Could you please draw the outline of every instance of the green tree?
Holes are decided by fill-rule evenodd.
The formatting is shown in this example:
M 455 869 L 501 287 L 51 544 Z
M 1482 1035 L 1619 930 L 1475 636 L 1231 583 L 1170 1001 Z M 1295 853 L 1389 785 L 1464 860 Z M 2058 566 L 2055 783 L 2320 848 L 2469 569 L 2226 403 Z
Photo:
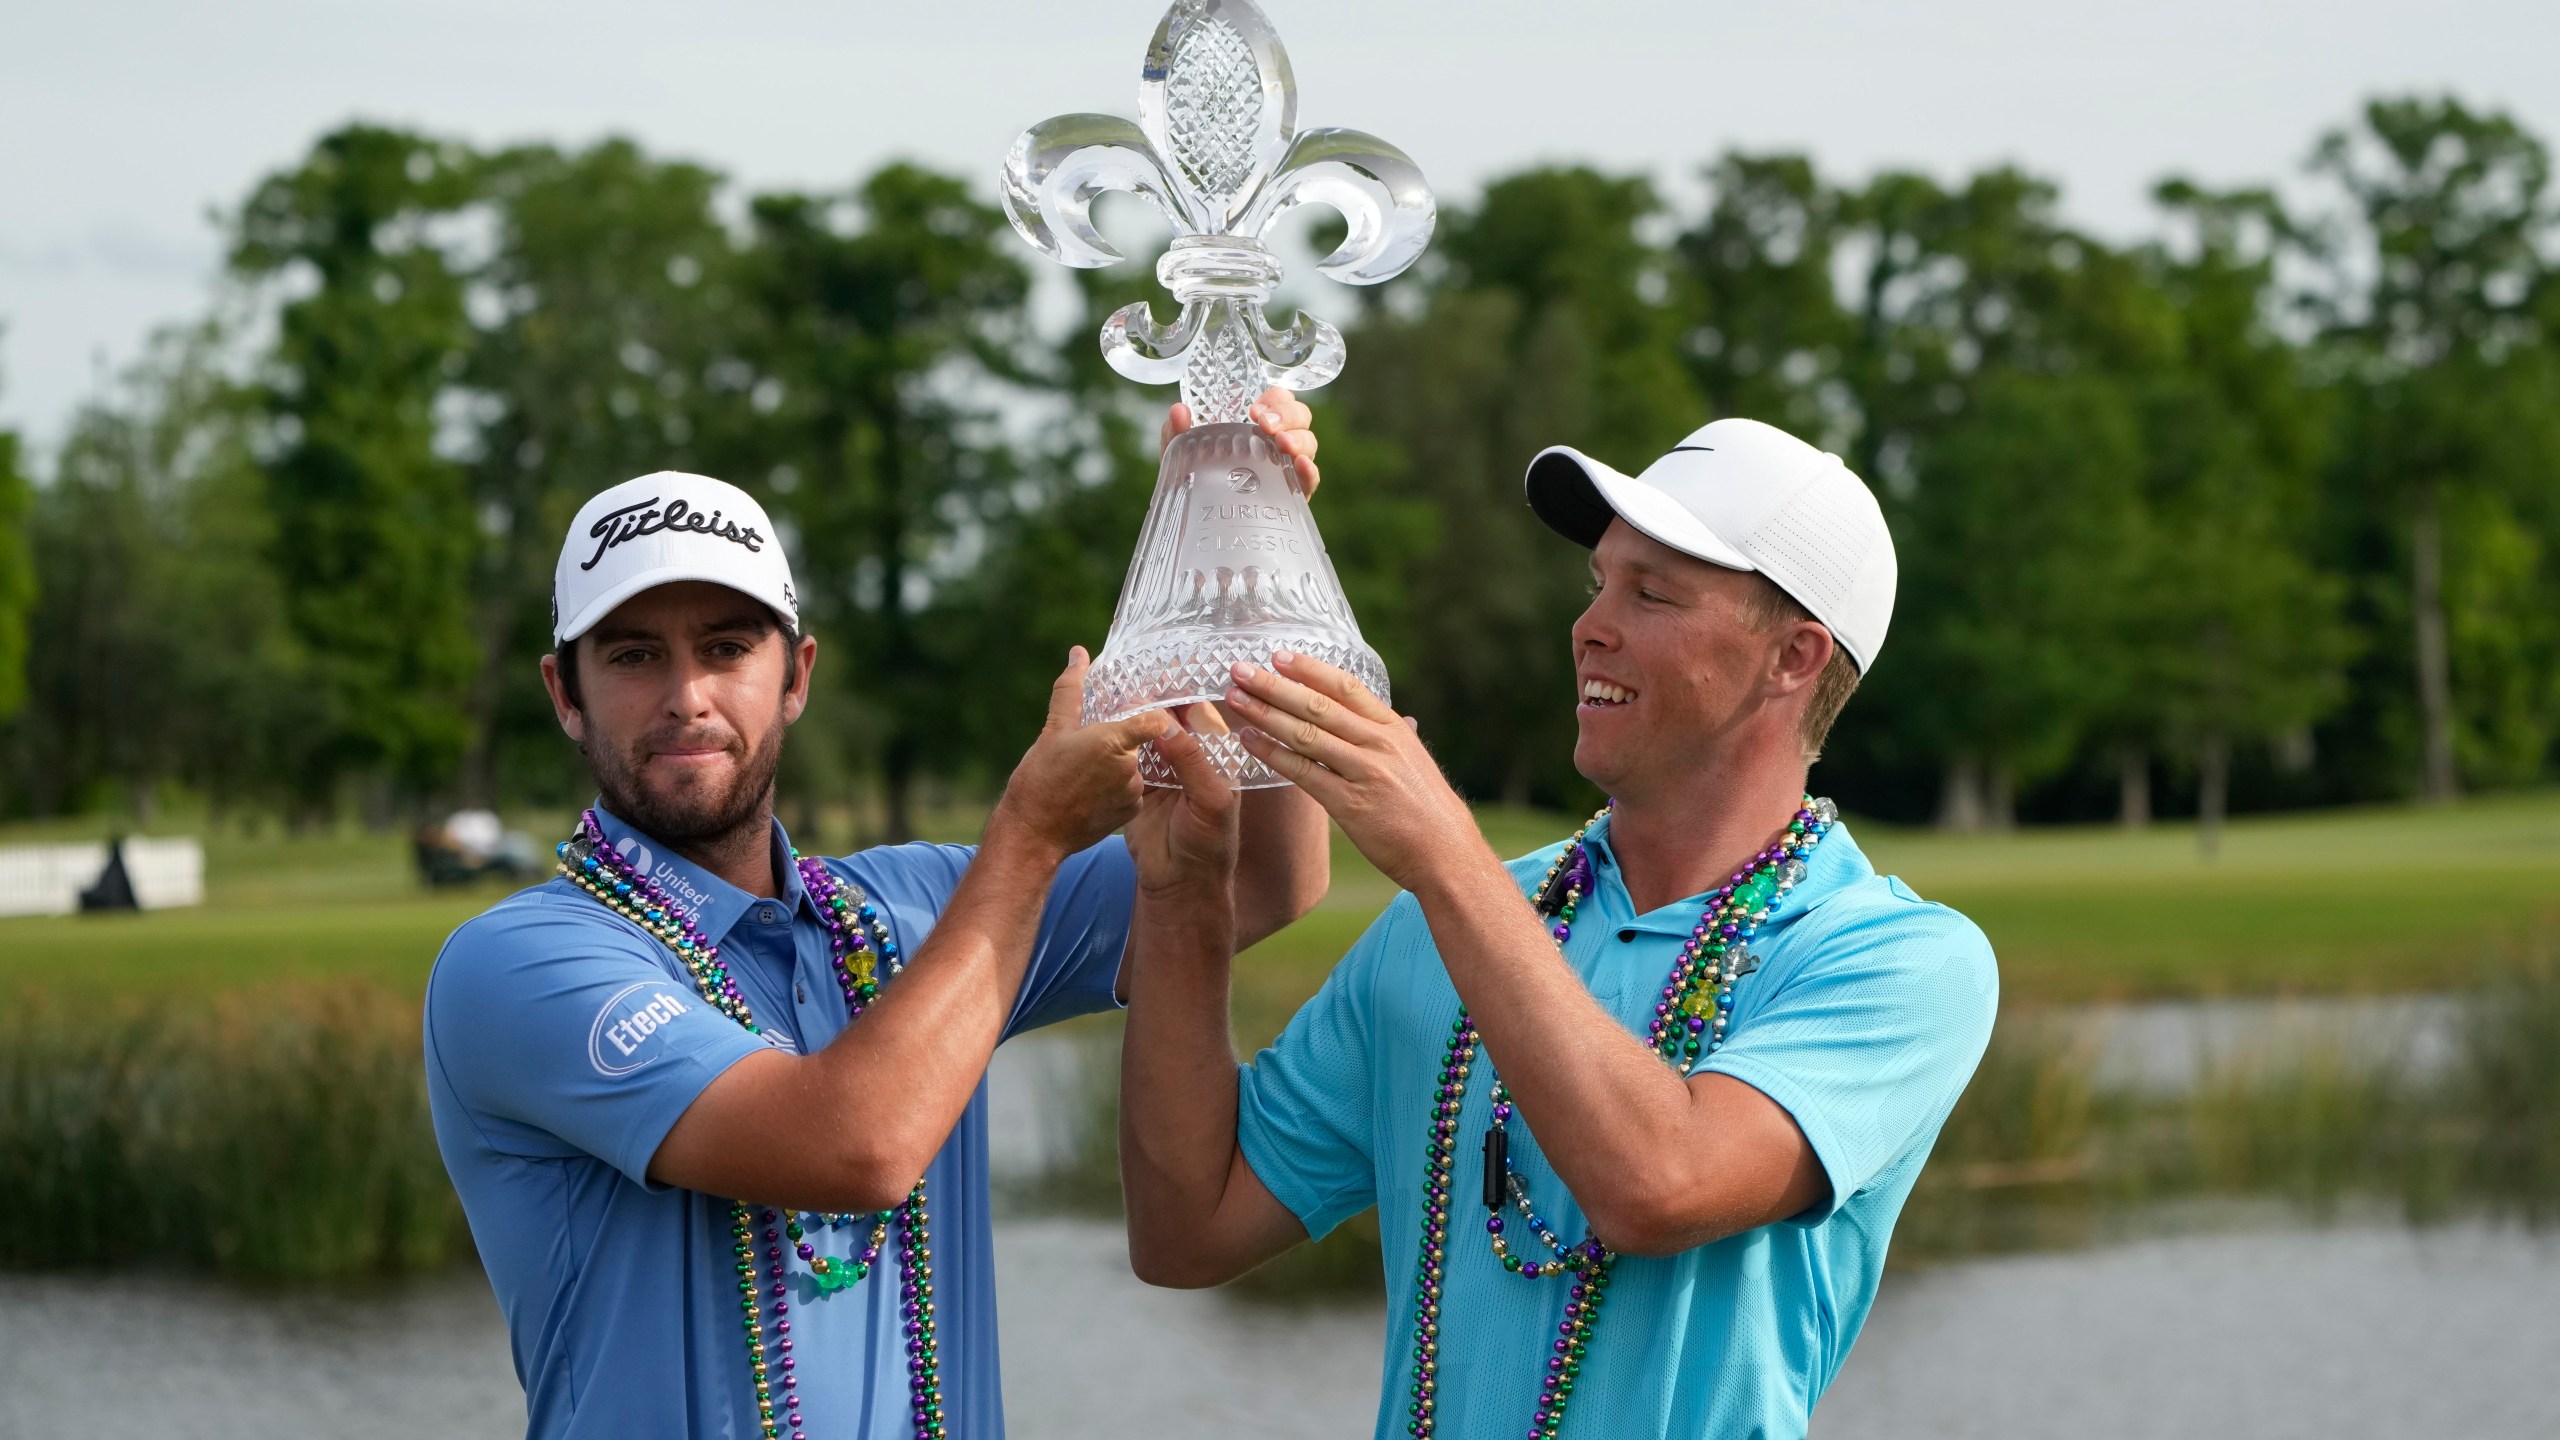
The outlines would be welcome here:
M 1734 153 L 1707 170 L 1712 199 L 1707 215 L 1677 243 L 1696 311 L 1682 348 L 1697 384 L 1715 415 L 1759 419 L 1823 443 L 1855 425 L 1854 401 L 1840 375 L 1855 331 L 1836 280 L 1848 199 L 1819 177 L 1809 159 L 1792 155 L 1753 156 Z
M 465 701 L 471 736 L 460 774 L 464 798 L 491 805 L 506 791 L 557 793 L 577 781 L 539 680 L 537 659 L 550 645 L 548 599 L 560 540 L 578 507 L 601 488 L 663 468 L 712 472 L 752 463 L 753 369 L 743 356 L 734 244 L 714 209 L 721 177 L 699 165 L 653 160 L 629 141 L 614 138 L 577 152 L 528 145 L 492 157 L 480 168 L 477 191 L 494 216 L 495 244 L 467 278 L 477 325 L 462 383 L 474 401 L 466 470 L 481 534 L 474 567 L 476 672 Z
M 2316 567 L 2310 548 L 2329 423 L 2328 397 L 2306 380 L 2299 350 L 2272 328 L 2280 302 L 2276 263 L 2295 228 L 2270 193 L 2259 189 L 2217 194 L 2174 180 L 2158 188 L 2160 206 L 2192 233 L 2186 247 L 2151 246 L 2141 258 L 2175 322 L 2176 343 L 2158 371 L 2127 379 L 2141 397 L 2146 435 L 2146 551 L 2126 614 L 2132 628 L 2114 646 L 2124 681 L 2116 690 L 2131 718 L 2128 748 L 2162 745 L 2192 761 L 2198 780 L 2199 841 L 2212 854 L 2227 812 L 2232 746 L 2302 734 L 2342 697 L 2342 666 L 2351 648 L 2340 580 Z M 2125 809 L 2134 810 L 2140 777 L 2128 766 Z
M 2009 824 L 2021 787 L 2062 770 L 2099 719 L 2117 679 L 2104 640 L 2116 632 L 2141 543 L 2142 422 L 2123 376 L 2156 369 L 2168 340 L 2163 310 L 2130 259 L 2061 223 L 2053 187 L 2009 169 L 1992 169 L 1952 191 L 1914 174 L 1882 174 L 1842 206 L 1850 226 L 1838 244 L 1854 257 L 1850 336 L 1840 371 L 1854 405 L 1853 467 L 1881 492 L 1903 566 L 1893 646 L 1842 731 L 1850 746 L 1891 767 L 1934 762 L 1941 772 L 1939 821 L 1954 828 Z
M 1444 212 L 1433 275 L 1394 283 L 1419 293 L 1411 303 L 1373 305 L 1351 336 L 1352 366 L 1328 391 L 1326 449 L 1325 534 L 1371 639 L 1389 663 L 1399 708 L 1413 714 L 1460 785 L 1487 798 L 1578 806 L 1594 796 L 1571 767 L 1573 666 L 1568 630 L 1584 604 L 1585 557 L 1541 527 L 1521 499 L 1527 462 L 1547 444 L 1572 444 L 1612 464 L 1639 469 L 1708 417 L 1679 351 L 1684 309 L 1672 299 L 1682 282 L 1675 257 L 1651 235 L 1664 216 L 1648 183 L 1574 168 L 1532 171 L 1493 182 L 1476 209 Z
M 20 466 L 20 443 L 14 432 L 0 430 L 0 721 L 15 713 L 25 700 L 28 647 L 28 613 L 36 599 L 35 555 L 28 528 L 33 504 L 32 482 Z
M 2353 210 L 2353 227 L 2319 251 L 2334 272 L 2324 296 L 2330 343 L 2346 378 L 2347 407 L 2334 477 L 2338 489 L 2399 539 L 2402 579 L 2375 609 L 2400 612 L 2418 728 L 2418 792 L 2428 800 L 2446 800 L 2458 791 L 2461 718 L 2448 589 L 2479 588 L 2477 580 L 2448 582 L 2448 567 L 2465 559 L 2449 542 L 2448 520 L 2458 515 L 2489 525 L 2488 551 L 2497 552 L 2501 501 L 2547 493 L 2560 453 L 2549 417 L 2553 398 L 2547 345 L 2533 308 L 2550 277 L 2549 157 L 2544 146 L 2508 116 L 2445 99 L 2375 100 L 2356 124 L 2325 136 L 2312 168 L 2341 187 Z
M 263 367 L 275 449 L 265 468 L 276 531 L 273 548 L 293 627 L 310 654 L 327 705 L 329 731 L 307 775 L 306 805 L 325 804 L 337 779 L 368 773 L 386 784 L 375 793 L 423 797 L 447 786 L 469 736 L 463 706 L 477 663 L 470 608 L 479 522 L 465 469 L 438 447 L 449 397 L 469 358 L 472 336 L 465 310 L 465 214 L 474 199 L 478 158 L 458 147 L 375 126 L 353 125 L 324 136 L 298 166 L 262 181 L 238 217 L 231 263 L 237 275 L 283 294 L 274 346 Z
M 1040 358 L 1042 392 L 1028 408 L 1039 420 L 1014 448 L 1017 471 L 1009 484 L 975 486 L 953 497 L 979 555 L 976 563 L 936 585 L 918 625 L 918 639 L 948 689 L 939 752 L 992 779 L 1018 754 L 1070 645 L 1100 652 L 1158 477 L 1157 431 L 1171 391 L 1139 388 L 1109 369 L 1093 339 L 1104 317 L 1141 293 L 1165 300 L 1147 264 L 1137 261 L 1104 269 L 1067 272 L 1077 287 L 1078 318 Z
M 218 371 L 219 336 L 209 327 L 163 334 L 113 394 L 84 408 L 68 433 L 53 481 L 38 493 L 31 526 L 42 554 L 29 708 L 2 734 L 22 793 L 37 812 L 111 807 L 146 820 L 164 788 L 186 785 L 220 806 L 290 800 L 326 718 L 286 619 L 283 594 L 269 558 L 273 529 L 251 443 L 253 403 Z
M 989 382 L 1024 377 L 1027 270 L 1004 217 L 957 180 L 900 163 L 881 169 L 846 198 L 779 193 L 756 198 L 740 284 L 753 320 L 748 351 L 759 372 L 757 399 L 778 502 L 796 533 L 805 613 L 828 628 L 836 681 L 863 713 L 863 740 L 876 757 L 893 839 L 912 834 L 914 781 L 962 732 L 948 722 L 948 676 L 922 641 L 920 618 L 939 583 L 966 566 L 950 545 L 968 529 L 969 495 L 1015 480 L 1015 466 L 986 406 Z
M 2070 761 L 2116 679 L 2104 640 L 2123 631 L 2126 588 L 2144 548 L 2139 492 L 2143 463 L 2141 420 L 2129 394 L 2100 376 L 2003 370 L 1976 383 L 1963 413 L 1918 453 L 1912 499 L 1897 505 L 1893 525 L 1901 574 L 1892 657 L 1876 669 L 1878 709 L 1944 767 L 1940 823 L 1958 829 L 2011 825 L 2021 788 L 2058 772 Z

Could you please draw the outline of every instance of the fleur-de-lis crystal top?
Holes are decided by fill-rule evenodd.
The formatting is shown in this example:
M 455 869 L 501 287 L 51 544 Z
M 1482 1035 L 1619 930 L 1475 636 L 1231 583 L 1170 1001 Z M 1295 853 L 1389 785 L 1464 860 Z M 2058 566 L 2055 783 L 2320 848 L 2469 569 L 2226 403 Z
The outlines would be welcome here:
M 1344 343 L 1335 327 L 1302 311 L 1286 330 L 1272 328 L 1263 310 L 1283 272 L 1262 238 L 1280 217 L 1301 204 L 1324 202 L 1342 213 L 1349 233 L 1317 269 L 1336 280 L 1369 285 L 1398 275 L 1418 258 L 1430 238 L 1437 212 L 1418 167 L 1398 149 L 1363 132 L 1334 128 L 1297 131 L 1295 81 L 1278 35 L 1252 0 L 1175 0 L 1150 41 L 1141 75 L 1138 122 L 1101 114 L 1069 114 L 1035 125 L 1018 139 L 1004 167 L 1003 190 L 1007 214 L 1024 237 L 1052 259 L 1089 269 L 1124 259 L 1094 228 L 1089 207 L 1104 191 L 1123 190 L 1150 201 L 1176 232 L 1157 274 L 1182 307 L 1172 326 L 1158 326 L 1145 300 L 1123 307 L 1106 321 L 1100 339 L 1114 370 L 1145 383 L 1180 382 L 1182 398 L 1201 423 L 1242 421 L 1254 397 L 1270 384 L 1309 390 L 1333 380 L 1344 364 Z

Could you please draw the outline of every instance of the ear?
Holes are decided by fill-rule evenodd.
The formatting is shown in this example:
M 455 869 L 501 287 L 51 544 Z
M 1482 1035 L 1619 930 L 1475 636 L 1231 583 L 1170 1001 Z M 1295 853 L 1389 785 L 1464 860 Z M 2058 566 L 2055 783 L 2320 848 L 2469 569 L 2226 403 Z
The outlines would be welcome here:
M 797 642 L 797 672 L 796 681 L 783 697 L 782 718 L 786 725 L 793 723 L 804 713 L 810 692 L 811 678 L 817 658 L 818 644 L 814 636 L 804 634 Z
M 1813 620 L 1788 622 L 1774 634 L 1766 681 L 1774 694 L 1784 696 L 1810 690 L 1828 666 L 1836 650 L 1836 642 L 1827 627 Z
M 540 668 L 545 688 L 554 707 L 555 717 L 563 730 L 573 741 L 584 744 L 584 718 L 582 712 L 569 701 L 561 681 L 556 653 L 546 653 L 540 660 Z

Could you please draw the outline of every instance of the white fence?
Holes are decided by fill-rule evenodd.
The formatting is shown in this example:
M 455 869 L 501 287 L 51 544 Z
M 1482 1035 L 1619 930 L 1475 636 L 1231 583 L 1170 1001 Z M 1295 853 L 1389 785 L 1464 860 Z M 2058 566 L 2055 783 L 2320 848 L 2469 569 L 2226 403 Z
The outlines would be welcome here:
M 95 884 L 107 865 L 108 847 L 97 842 L 0 847 L 0 916 L 63 914 L 77 910 L 79 892 Z M 127 872 L 139 904 L 146 909 L 196 905 L 203 901 L 204 857 L 198 840 L 183 838 L 127 838 L 123 845 Z

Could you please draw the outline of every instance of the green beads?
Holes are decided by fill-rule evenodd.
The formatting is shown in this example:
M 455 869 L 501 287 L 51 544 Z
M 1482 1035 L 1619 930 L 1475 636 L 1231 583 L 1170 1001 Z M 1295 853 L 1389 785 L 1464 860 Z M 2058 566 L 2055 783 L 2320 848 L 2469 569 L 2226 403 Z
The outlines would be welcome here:
M 611 911 L 626 917 L 667 946 L 703 1000 L 753 1034 L 762 1032 L 713 947 L 695 943 L 687 911 L 673 900 L 590 871 L 595 860 L 572 863 L 572 845 L 562 845 L 560 874 Z M 878 994 L 882 956 L 891 977 L 901 968 L 889 930 L 866 900 L 857 909 L 842 881 L 794 853 L 791 860 L 811 890 L 825 901 L 819 909 L 831 931 L 831 946 L 846 959 L 841 977 L 850 1021 Z M 927 1213 L 921 1180 L 901 1207 L 909 1213 L 905 1235 L 922 1333 L 909 1344 L 909 1383 L 914 1405 L 928 1418 L 920 1433 L 930 1440 L 947 1438 L 939 1379 Z M 760 1304 L 755 1216 L 748 1204 L 732 1202 L 731 1231 L 740 1309 L 759 1433 L 767 1440 L 782 1440 L 781 1418 L 772 1394 L 772 1373 Z M 848 1288 L 870 1275 L 869 1264 L 819 1256 L 810 1262 L 809 1276 L 821 1296 Z M 787 1408 L 796 1434 L 800 1419 L 791 1371 L 782 1371 Z M 877 1254 L 895 1210 L 877 1212 L 870 1247 Z M 806 1236 L 795 1211 L 784 1216 L 784 1226 L 795 1245 Z M 582 820 L 588 836 L 601 843 L 592 812 Z M 777 1260 L 770 1273 L 778 1295 L 784 1272 Z
M 1789 885 L 1802 881 L 1803 860 L 1826 833 L 1834 814 L 1808 794 L 1781 838 L 1752 862 L 1751 872 L 1709 906 L 1676 962 L 1648 1031 L 1647 1044 L 1684 1076 L 1722 1039 L 1729 1018 L 1732 983 L 1755 966 L 1743 945 Z M 1524 1184 L 1511 1176 L 1509 1197 L 1536 1236 L 1557 1254 L 1531 1262 L 1513 1254 L 1499 1225 L 1488 1226 L 1492 1253 L 1504 1272 L 1532 1279 L 1568 1273 L 1576 1277 L 1580 1306 L 1569 1309 L 1555 1370 L 1551 1371 L 1528 1433 L 1536 1440 L 1556 1440 L 1580 1378 L 1617 1257 L 1596 1242 L 1565 1247 L 1532 1209 Z M 1440 1281 L 1448 1227 L 1427 1214 L 1416 1266 L 1412 1377 L 1406 1431 L 1417 1440 L 1436 1440 Z M 1464 1097 L 1467 1067 L 1479 1040 L 1463 1008 L 1452 1023 L 1424 1148 L 1427 1193 L 1445 1194 L 1457 1159 L 1454 1097 Z M 1569 939 L 1582 893 L 1576 882 L 1557 895 L 1558 881 L 1580 866 L 1591 827 L 1609 812 L 1602 810 L 1564 845 L 1529 898 L 1545 915 L 1560 951 Z M 1497 1126 L 1509 1115 L 1507 1090 L 1497 1078 L 1492 1091 Z

